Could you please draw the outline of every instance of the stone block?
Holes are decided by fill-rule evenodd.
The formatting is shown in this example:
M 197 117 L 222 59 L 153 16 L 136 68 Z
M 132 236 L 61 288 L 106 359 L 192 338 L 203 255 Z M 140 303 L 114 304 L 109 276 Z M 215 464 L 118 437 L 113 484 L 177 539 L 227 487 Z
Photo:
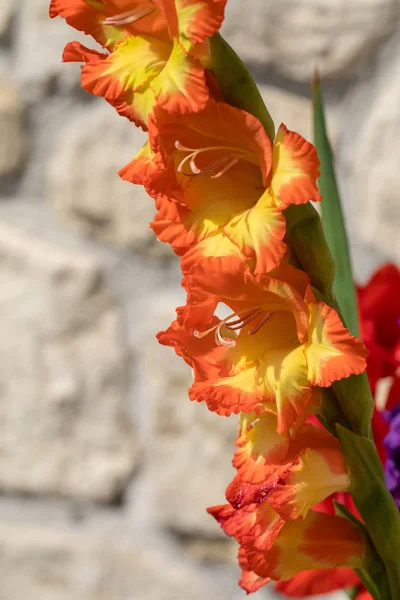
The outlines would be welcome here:
M 80 70 L 77 64 L 68 65 L 62 62 L 62 53 L 67 42 L 77 40 L 93 48 L 97 47 L 96 43 L 90 38 L 68 26 L 64 20 L 58 17 L 53 20 L 49 19 L 49 0 L 29 0 L 20 4 L 17 15 L 17 23 L 13 45 L 13 76 L 23 89 L 28 90 L 27 97 L 28 104 L 42 103 L 44 98 L 49 95 L 52 88 L 56 87 L 64 93 L 75 91 L 79 87 Z
M 0 377 L 0 490 L 7 492 L 65 496 L 90 500 L 111 501 L 120 497 L 129 481 L 135 464 L 135 438 L 130 420 L 127 373 L 128 352 L 126 346 L 123 320 L 117 304 L 109 292 L 96 259 L 88 253 L 64 248 L 41 240 L 13 226 L 0 223 L 0 359 L 2 366 Z
M 103 102 L 81 111 L 79 116 L 70 120 L 60 131 L 48 170 L 48 195 L 52 206 L 59 218 L 82 234 L 122 248 L 127 248 L 154 256 L 173 256 L 169 245 L 158 243 L 149 225 L 155 214 L 154 201 L 147 195 L 142 186 L 134 185 L 121 180 L 116 172 L 131 160 L 147 139 L 146 135 L 127 120 L 121 117 L 107 104 Z
M 156 518 L 162 526 L 184 536 L 203 538 L 224 537 L 217 524 L 206 512 L 206 507 L 225 502 L 225 488 L 235 475 L 231 462 L 235 448 L 234 443 L 237 431 L 237 417 L 225 418 L 210 412 L 205 403 L 190 402 L 187 392 L 192 380 L 190 367 L 179 357 L 175 355 L 173 349 L 159 345 L 154 337 L 155 332 L 166 328 L 174 317 L 174 308 L 181 303 L 177 293 L 168 295 L 163 293 L 162 298 L 148 302 L 148 312 L 149 334 L 143 346 L 139 365 L 147 380 L 147 400 L 149 404 L 149 418 L 146 457 L 149 478 L 151 482 L 154 505 L 152 509 Z
M 252 0 L 251 8 L 244 8 L 243 0 L 230 0 L 227 5 L 226 18 L 222 31 L 224 35 L 243 60 L 265 69 L 269 68 L 286 77 L 299 82 L 310 82 L 315 68 L 319 69 L 323 77 L 342 78 L 351 77 L 357 67 L 366 62 L 376 51 L 381 42 L 385 40 L 394 32 L 399 20 L 399 5 L 397 0 L 354 0 L 350 3 L 346 0 L 337 0 L 330 2 L 323 0 L 281 0 L 277 2 L 268 2 L 264 0 Z
M 8 177 L 14 174 L 22 168 L 26 157 L 28 140 L 25 128 L 25 120 L 24 109 L 21 97 L 14 85 L 5 78 L 0 78 L 0 179 Z
M 222 591 L 222 586 L 213 584 L 181 556 L 158 548 L 156 540 L 140 531 L 130 531 L 130 536 L 122 534 L 118 536 L 112 533 L 58 526 L 12 525 L 0 524 L 0 570 L 2 574 L 1 600 L 53 600 L 205 600 L 231 600 L 232 596 Z
M 399 96 L 400 92 L 400 45 L 398 41 L 388 47 L 382 55 L 373 74 L 357 83 L 343 106 L 343 128 L 338 155 L 338 164 L 341 177 L 343 197 L 352 239 L 360 241 L 364 244 L 364 256 L 371 262 L 371 253 L 366 255 L 365 248 L 368 247 L 381 256 L 378 262 L 389 259 L 396 262 L 400 262 L 400 240 L 399 236 L 400 224 L 400 183 L 398 175 L 400 140 L 397 134 L 400 124 Z
M 2 0 L 0 7 L 0 41 L 5 42 L 9 40 L 11 35 L 12 22 L 16 12 L 16 6 L 14 0 Z
M 300 95 L 275 86 L 258 83 L 260 92 L 275 124 L 276 130 L 282 122 L 291 130 L 299 133 L 309 141 L 313 142 L 312 107 L 311 93 L 309 98 Z M 331 143 L 335 148 L 337 141 L 339 129 L 336 115 L 329 104 L 326 102 L 326 110 L 327 124 Z

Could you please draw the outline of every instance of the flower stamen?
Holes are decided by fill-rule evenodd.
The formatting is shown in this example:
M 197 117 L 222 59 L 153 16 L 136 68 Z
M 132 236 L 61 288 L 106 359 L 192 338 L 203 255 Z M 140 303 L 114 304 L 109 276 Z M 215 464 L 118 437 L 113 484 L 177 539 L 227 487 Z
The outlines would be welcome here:
M 221 333 L 221 328 L 217 327 L 215 334 L 215 340 L 217 344 L 218 345 L 228 347 L 235 347 L 236 345 L 236 341 L 235 339 L 223 337 Z
M 122 26 L 130 24 L 142 19 L 150 14 L 155 11 L 155 8 L 148 7 L 146 8 L 138 9 L 125 12 L 118 15 L 114 15 L 106 18 L 103 22 L 103 25 L 114 26 Z
M 240 159 L 237 158 L 230 160 L 228 163 L 222 170 L 215 174 L 211 176 L 212 178 L 216 179 L 222 176 L 223 175 L 240 161 L 238 160 Z
M 259 331 L 262 327 L 268 320 L 270 317 L 272 313 L 265 313 L 257 324 L 252 330 L 248 332 L 248 335 L 253 335 Z
M 190 153 L 182 159 L 177 168 L 177 171 L 188 176 L 194 176 L 214 171 L 220 167 L 224 167 L 219 171 L 210 177 L 215 178 L 219 178 L 239 162 L 240 158 L 234 158 L 228 156 L 216 161 L 207 167 L 203 168 L 199 168 L 196 162 L 197 157 L 204 152 L 213 151 L 227 151 L 236 153 L 244 153 L 238 149 L 227 146 L 210 146 L 202 148 L 191 148 L 184 146 L 179 140 L 175 140 L 175 148 L 180 151 Z M 191 172 L 192 173 L 183 173 L 183 168 L 188 162 Z
M 240 318 L 234 321 L 226 323 L 226 327 L 231 330 L 241 329 L 243 327 L 251 322 L 256 318 L 262 313 L 262 309 L 257 309 L 253 311 L 252 311 L 242 318 Z
M 215 338 L 217 345 L 222 345 L 228 347 L 234 347 L 236 344 L 236 340 L 232 338 L 228 338 L 223 335 L 223 329 L 224 329 L 230 332 L 235 332 L 248 325 L 257 318 L 261 317 L 258 322 L 252 330 L 248 332 L 249 335 L 253 335 L 258 332 L 270 317 L 272 313 L 266 313 L 262 308 L 257 308 L 249 311 L 241 316 L 240 313 L 233 313 L 218 323 L 218 324 L 203 332 L 197 331 L 199 330 L 194 331 L 194 336 L 201 339 L 208 335 L 208 334 L 215 331 Z

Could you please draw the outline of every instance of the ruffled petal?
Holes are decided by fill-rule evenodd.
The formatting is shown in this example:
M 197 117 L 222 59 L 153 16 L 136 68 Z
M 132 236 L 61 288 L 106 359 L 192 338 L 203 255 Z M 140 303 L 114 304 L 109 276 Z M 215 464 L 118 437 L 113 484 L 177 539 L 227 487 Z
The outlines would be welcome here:
M 314 449 L 308 448 L 302 452 L 297 461 L 284 472 L 279 482 L 274 488 L 268 499 L 271 505 L 282 518 L 287 521 L 305 517 L 312 506 L 323 500 L 334 493 L 348 490 L 350 483 L 343 454 L 339 449 Z
M 238 583 L 241 588 L 249 594 L 257 591 L 269 583 L 272 580 L 269 578 L 264 578 L 260 577 L 253 572 L 243 569 Z
M 213 516 L 227 535 L 234 537 L 239 544 L 243 544 L 251 535 L 251 539 L 257 539 L 258 543 L 266 549 L 270 549 L 275 542 L 285 524 L 285 523 L 279 516 L 270 506 L 267 502 L 259 504 L 250 504 L 236 511 L 230 504 L 212 507 L 207 509 L 207 512 Z M 242 565 L 249 556 L 246 551 L 246 555 L 242 557 Z M 249 562 L 249 570 L 253 570 L 250 564 Z
M 216 33 L 220 28 L 224 18 L 224 11 L 227 0 L 175 0 L 178 19 L 179 36 L 185 40 L 194 44 L 199 44 Z
M 273 194 L 279 206 L 283 209 L 293 204 L 303 204 L 309 201 L 321 201 L 316 182 L 319 175 L 319 162 L 315 147 L 298 134 L 290 131 L 282 124 L 278 131 L 273 149 L 273 172 L 271 186 Z
M 330 386 L 333 382 L 354 374 L 361 374 L 366 369 L 366 358 L 368 353 L 363 343 L 351 335 L 341 322 L 337 313 L 324 303 L 313 303 L 309 304 L 310 312 L 309 334 L 306 349 L 308 378 L 312 385 L 323 387 Z
M 85 62 L 82 72 L 82 82 L 84 78 L 86 82 L 86 86 L 82 83 L 85 89 L 91 93 L 100 94 L 101 89 L 107 90 L 107 78 L 103 79 L 103 74 L 107 69 L 109 60 L 111 55 L 89 49 L 77 42 L 73 42 L 67 44 L 64 50 L 63 57 L 64 62 Z M 152 110 L 155 102 L 153 91 L 148 87 L 143 87 L 138 91 L 121 91 L 120 95 L 114 96 L 117 92 L 118 88 L 114 88 L 114 92 L 106 93 L 111 97 L 106 97 L 107 102 L 113 106 L 121 116 L 124 116 L 147 131 L 147 121 L 149 112 Z
M 157 334 L 157 339 L 161 344 L 173 347 L 177 355 L 182 357 L 193 369 L 195 382 L 210 379 L 217 379 L 221 369 L 220 360 L 226 350 L 222 347 L 216 346 L 213 336 L 206 336 L 200 339 L 194 335 L 196 324 L 195 322 L 193 328 L 186 328 L 184 325 L 185 313 L 186 308 L 177 308 L 178 319 L 172 323 L 168 329 Z M 213 314 L 215 307 L 211 306 L 205 305 L 203 310 L 198 315 L 199 322 L 208 322 L 210 326 L 215 326 L 219 323 L 219 319 L 215 318 L 207 319 L 208 313 Z
M 202 110 L 208 100 L 208 90 L 205 80 L 204 70 L 199 61 L 185 54 L 182 48 L 176 41 L 173 45 L 160 39 L 141 36 L 134 36 L 121 43 L 110 55 L 86 54 L 80 56 L 86 63 L 82 70 L 82 85 L 86 90 L 95 95 L 102 96 L 116 107 L 119 113 L 146 125 L 150 114 L 157 102 L 167 110 L 181 112 Z M 74 60 L 79 60 L 76 51 Z
M 254 384 L 256 368 L 254 366 L 238 372 L 230 377 L 219 377 L 219 379 L 197 382 L 190 388 L 189 393 L 190 398 L 199 402 L 205 401 L 210 411 L 214 412 L 222 416 L 228 416 L 232 414 L 238 414 L 241 412 L 250 412 L 254 411 L 260 413 L 267 411 L 276 412 L 276 407 L 272 392 L 267 396 L 257 391 Z
M 253 572 L 248 569 L 248 565 L 245 553 L 243 549 L 239 547 L 238 557 L 239 565 L 242 570 L 241 576 L 239 580 L 239 586 L 247 592 L 247 594 L 253 593 L 257 591 L 270 582 L 270 578 L 262 578 L 257 575 Z
M 279 434 L 289 431 L 291 427 L 297 427 L 303 424 L 308 413 L 308 407 L 312 398 L 312 389 L 307 377 L 307 367 L 303 346 L 291 347 L 272 348 L 263 354 L 257 373 L 258 383 L 264 382 L 264 386 L 268 382 L 269 387 L 273 390 L 276 403 L 276 411 L 278 419 L 277 430 Z
M 277 267 L 285 254 L 287 247 L 283 240 L 286 233 L 286 221 L 280 209 L 275 206 L 268 191 L 266 191 L 253 207 L 233 217 L 224 227 L 224 233 L 240 250 L 244 254 L 255 261 L 254 274 L 261 274 L 266 273 Z
M 147 123 L 149 115 L 153 109 L 155 101 L 154 94 L 150 87 L 145 87 L 142 89 L 134 92 L 130 91 L 122 93 L 119 97 L 111 99 L 107 99 L 108 103 L 113 106 L 120 115 L 127 118 L 145 131 L 147 131 Z
M 174 185 L 166 174 L 163 178 L 155 176 L 150 184 L 158 190 L 164 189 L 172 201 L 177 202 L 188 209 L 180 211 L 180 223 L 187 232 L 188 240 L 187 250 L 199 243 L 204 242 L 186 258 L 183 268 L 186 273 L 189 269 L 192 263 L 200 261 L 204 258 L 239 257 L 243 261 L 251 262 L 255 253 L 250 249 L 246 254 L 244 244 L 241 248 L 226 230 L 231 226 L 226 224 L 234 221 L 234 214 L 246 214 L 249 206 L 253 206 L 258 199 L 258 192 L 253 181 L 252 177 L 248 178 L 245 169 L 239 168 L 230 173 L 227 177 L 213 180 L 207 174 L 185 178 L 173 192 L 169 191 Z M 208 259 L 206 268 L 216 269 L 211 265 L 212 261 Z M 286 251 L 283 244 L 281 252 Z M 278 217 L 285 223 L 283 216 Z M 229 263 L 219 264 L 226 267 Z M 276 210 L 273 206 L 272 213 Z M 186 267 L 186 262 L 191 264 Z
M 66 44 L 63 52 L 62 59 L 65 62 L 83 62 L 87 63 L 89 62 L 93 64 L 101 63 L 108 58 L 108 54 L 99 52 L 99 51 L 90 49 L 86 47 L 80 43 L 75 41 Z
M 275 476 L 278 466 L 282 464 L 288 453 L 290 446 L 290 435 L 277 433 L 277 418 L 271 414 L 265 414 L 260 416 L 243 414 L 240 419 L 240 429 L 236 444 L 238 448 L 233 459 L 233 465 L 243 481 L 255 484 L 264 482 Z M 290 461 L 288 464 L 284 463 L 286 469 Z
M 243 536 L 248 534 L 255 524 L 257 519 L 257 513 L 258 507 L 254 505 L 244 507 L 244 508 L 238 511 L 229 504 L 210 507 L 206 511 L 212 516 L 213 516 L 227 535 L 235 538 L 240 544 Z
M 149 141 L 148 140 L 138 152 L 133 160 L 124 167 L 118 172 L 119 176 L 124 180 L 132 183 L 146 186 L 147 181 L 153 176 L 154 172 L 158 169 L 155 155 L 152 149 Z
M 117 44 L 125 39 L 126 34 L 123 29 L 113 26 L 104 25 L 105 19 L 110 16 L 108 9 L 102 0 L 92 2 L 85 0 L 52 0 L 50 6 L 49 13 L 51 18 L 58 16 L 64 18 L 69 25 L 78 30 L 90 35 L 103 47 L 112 50 Z
M 176 202 L 170 202 L 166 197 L 159 197 L 156 202 L 157 213 L 154 220 L 150 225 L 155 234 L 160 241 L 168 243 L 172 246 L 174 252 L 180 256 L 184 255 L 190 247 L 194 244 L 195 238 L 194 233 L 186 228 L 183 223 L 190 214 L 190 210 Z
M 360 568 L 364 565 L 365 541 L 359 528 L 350 521 L 344 518 L 310 511 L 306 518 L 287 522 L 274 541 L 273 545 L 266 546 L 262 537 L 257 537 L 254 527 L 249 535 L 243 538 L 242 542 L 250 569 L 261 577 L 282 580 L 290 579 L 302 571 L 313 569 L 326 569 L 340 567 Z
M 203 67 L 199 60 L 186 53 L 181 45 L 178 41 L 174 41 L 173 49 L 165 66 L 158 76 L 154 78 L 150 84 L 159 106 L 167 111 L 175 114 L 194 113 L 200 111 L 206 106 L 209 96 L 209 91 L 207 86 Z
M 287 581 L 280 581 L 276 583 L 275 589 L 286 596 L 300 598 L 320 594 L 325 594 L 336 590 L 354 586 L 360 583 L 359 578 L 353 570 L 348 568 L 325 569 L 304 571 Z
M 238 475 L 232 481 L 227 488 L 226 493 L 226 498 L 231 505 L 236 509 L 240 509 L 246 506 L 254 504 L 259 504 L 265 501 L 271 494 L 281 473 L 285 472 L 283 466 L 277 466 L 270 480 L 255 484 L 242 481 Z
M 236 508 L 253 503 L 260 503 L 266 499 L 278 514 L 286 521 L 305 516 L 309 509 L 332 494 L 345 490 L 350 486 L 344 458 L 337 441 L 328 431 L 307 423 L 299 428 L 294 437 L 277 434 L 277 419 L 273 415 L 265 414 L 259 416 L 242 414 L 239 421 L 240 429 L 236 444 L 239 448 L 234 457 L 233 465 L 239 473 L 227 488 L 226 499 Z
M 170 44 L 163 41 L 141 36 L 135 36 L 129 38 L 119 45 L 113 53 L 109 55 L 102 63 L 93 65 L 89 63 L 82 68 L 82 85 L 86 90 L 95 95 L 102 96 L 108 99 L 115 99 L 128 92 L 134 92 L 142 90 L 161 72 L 168 60 L 171 50 Z
M 211 273 L 214 268 L 214 258 L 222 259 L 220 265 L 224 272 L 231 272 L 239 262 L 246 262 L 247 258 L 233 242 L 221 231 L 209 236 L 200 242 L 196 244 L 184 254 L 181 263 L 181 268 L 184 275 L 188 274 L 199 265 L 203 265 L 205 272 L 208 268 Z

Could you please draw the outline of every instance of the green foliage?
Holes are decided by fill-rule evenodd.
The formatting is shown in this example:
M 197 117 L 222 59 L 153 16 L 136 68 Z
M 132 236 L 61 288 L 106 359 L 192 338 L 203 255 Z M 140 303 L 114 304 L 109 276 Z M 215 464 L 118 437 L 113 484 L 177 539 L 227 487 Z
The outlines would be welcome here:
M 314 82 L 313 91 L 314 125 L 314 142 L 317 149 L 321 165 L 321 175 L 319 179 L 319 189 L 323 199 L 321 204 L 322 220 L 326 238 L 336 266 L 336 270 L 334 286 L 334 291 L 345 323 L 353 335 L 359 336 L 359 328 L 357 302 L 346 230 L 334 164 L 334 158 L 327 133 L 322 94 L 319 80 L 316 75 Z
M 333 499 L 336 514 L 347 518 L 357 525 L 363 531 L 366 542 L 366 549 L 364 558 L 365 562 L 365 566 L 361 569 L 356 569 L 357 573 L 364 585 L 371 595 L 374 600 L 381 600 L 392 597 L 390 595 L 389 585 L 386 570 L 384 565 L 374 549 L 369 537 L 368 532 L 364 524 L 349 511 L 347 507 Z M 353 598 L 357 595 L 354 593 Z
M 400 598 L 400 571 L 399 567 L 400 547 L 400 513 L 390 493 L 386 488 L 382 466 L 374 444 L 371 440 L 361 436 L 337 424 L 337 432 L 345 457 L 350 476 L 350 492 L 357 508 L 364 521 L 368 534 L 377 553 L 385 566 L 390 588 L 390 593 L 376 580 L 376 573 L 368 573 L 380 590 L 381 600 L 396 600 Z
M 359 375 L 354 375 L 338 381 L 333 384 L 332 388 L 341 407 L 342 411 L 350 425 L 352 430 L 360 435 L 370 439 L 372 435 L 371 430 L 371 424 L 374 408 L 374 402 L 366 373 Z
M 219 87 L 226 102 L 247 112 L 257 117 L 272 140 L 275 138 L 275 130 L 273 121 L 266 107 L 259 91 L 252 77 L 243 63 L 236 53 L 222 37 L 219 32 L 210 38 L 212 69 L 217 79 Z

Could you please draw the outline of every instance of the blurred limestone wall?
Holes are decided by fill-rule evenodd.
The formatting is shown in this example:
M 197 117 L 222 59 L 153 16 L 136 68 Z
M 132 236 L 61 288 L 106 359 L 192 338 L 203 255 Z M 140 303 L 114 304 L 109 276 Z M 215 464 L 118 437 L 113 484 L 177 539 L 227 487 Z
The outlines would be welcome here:
M 236 600 L 244 596 L 236 587 L 235 549 L 205 513 L 206 506 L 224 502 L 224 489 L 233 473 L 230 466 L 236 421 L 219 418 L 188 401 L 186 391 L 192 375 L 171 351 L 156 344 L 155 333 L 168 325 L 184 296 L 180 289 L 178 262 L 168 247 L 157 243 L 147 225 L 153 214 L 153 205 L 141 189 L 120 181 L 115 172 L 129 161 L 143 142 L 145 136 L 102 101 L 80 91 L 78 65 L 63 65 L 60 60 L 64 43 L 81 37 L 60 20 L 50 21 L 47 16 L 48 0 L 0 0 L 0 581 L 0 600 Z M 229 0 L 224 34 L 247 62 L 258 81 L 273 118 L 311 138 L 310 81 L 316 65 L 324 77 L 331 135 L 334 143 L 358 276 L 363 279 L 382 259 L 400 260 L 400 132 L 400 71 L 399 0 Z M 272 596 L 262 590 L 259 599 Z

